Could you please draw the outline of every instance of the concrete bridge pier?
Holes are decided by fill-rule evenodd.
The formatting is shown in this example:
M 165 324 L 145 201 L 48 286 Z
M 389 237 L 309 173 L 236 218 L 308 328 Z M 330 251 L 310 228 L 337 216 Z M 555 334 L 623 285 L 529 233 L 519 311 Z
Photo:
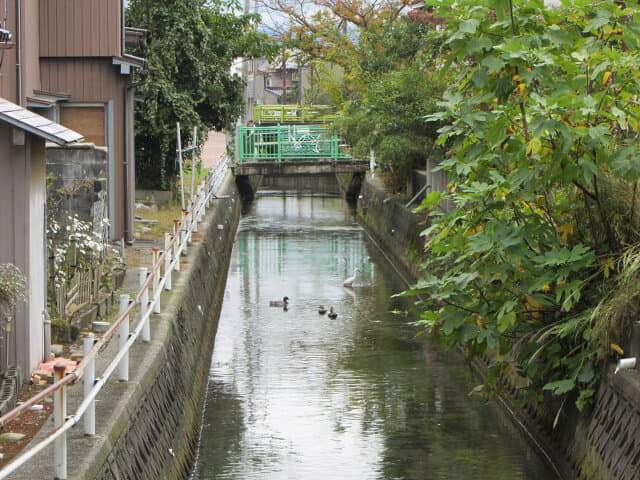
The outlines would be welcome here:
M 336 176 L 350 174 L 350 179 L 346 193 L 346 201 L 355 201 L 358 197 L 364 176 L 369 167 L 368 161 L 349 159 L 342 159 L 336 160 L 329 158 L 310 160 L 300 158 L 283 161 L 245 161 L 231 167 L 235 177 L 237 186 L 243 202 L 251 202 L 255 196 L 255 192 L 261 185 L 278 190 L 310 190 L 319 193 L 337 193 L 341 190 Z
M 360 193 L 365 176 L 365 172 L 354 172 L 351 177 L 349 181 L 348 185 L 346 189 L 345 196 L 346 200 L 351 203 L 356 202 Z
M 259 186 L 262 179 L 262 175 L 235 175 L 235 181 L 243 204 L 250 203 L 254 200 L 256 191 Z
M 347 202 L 353 202 L 357 201 L 365 176 L 364 172 L 346 173 L 289 174 L 279 175 L 245 175 L 236 173 L 235 180 L 243 203 L 251 203 L 255 197 L 256 191 L 260 188 L 264 190 L 304 192 L 309 192 L 332 195 L 344 195 Z

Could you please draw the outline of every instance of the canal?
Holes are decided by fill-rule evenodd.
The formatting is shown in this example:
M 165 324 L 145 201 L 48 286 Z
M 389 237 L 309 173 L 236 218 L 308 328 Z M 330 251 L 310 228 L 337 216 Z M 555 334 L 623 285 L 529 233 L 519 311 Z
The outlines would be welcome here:
M 415 480 L 446 479 L 552 479 L 557 478 L 494 403 L 467 395 L 475 384 L 468 367 L 458 354 L 445 352 L 422 337 L 416 337 L 408 302 L 390 297 L 405 287 L 359 226 L 348 206 L 339 198 L 274 195 L 260 195 L 243 215 L 235 242 L 221 316 L 213 354 L 198 457 L 193 480 L 335 479 L 340 480 L 394 479 Z M 334 320 L 318 313 L 318 306 L 334 307 L 339 316 Z M 354 274 L 354 268 L 360 269 L 353 289 L 343 287 L 344 279 Z M 270 301 L 279 300 L 288 295 L 288 308 L 270 306 Z

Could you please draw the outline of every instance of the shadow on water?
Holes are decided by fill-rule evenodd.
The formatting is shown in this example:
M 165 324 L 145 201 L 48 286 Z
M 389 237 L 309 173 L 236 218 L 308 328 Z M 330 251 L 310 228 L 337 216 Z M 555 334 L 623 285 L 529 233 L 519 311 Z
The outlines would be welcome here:
M 195 479 L 432 479 L 554 479 L 554 475 L 493 403 L 467 396 L 474 384 L 467 366 L 457 354 L 443 351 L 420 336 L 408 323 L 413 318 L 407 299 L 390 297 L 404 288 L 356 223 L 352 213 L 340 199 L 310 197 L 259 197 L 243 217 L 235 244 L 213 357 Z M 341 284 L 358 267 L 362 273 L 362 286 L 348 290 Z M 333 306 L 339 314 L 334 321 L 318 313 L 318 305 Z M 290 296 L 289 309 L 269 307 L 270 301 Z

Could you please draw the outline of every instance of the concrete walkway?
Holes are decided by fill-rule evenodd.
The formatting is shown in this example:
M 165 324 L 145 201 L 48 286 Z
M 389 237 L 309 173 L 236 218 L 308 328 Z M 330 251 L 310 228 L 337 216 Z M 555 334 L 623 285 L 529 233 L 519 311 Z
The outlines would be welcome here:
M 213 130 L 208 133 L 207 139 L 202 147 L 201 156 L 203 167 L 209 168 L 216 164 L 219 159 L 226 153 L 226 134 L 222 132 L 217 132 Z

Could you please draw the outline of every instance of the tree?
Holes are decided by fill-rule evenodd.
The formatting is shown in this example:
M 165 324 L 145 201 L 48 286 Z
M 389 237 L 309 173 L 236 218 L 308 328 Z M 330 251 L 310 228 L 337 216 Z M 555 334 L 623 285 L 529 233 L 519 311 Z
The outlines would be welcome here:
M 438 66 L 440 62 L 439 46 L 434 36 L 435 31 L 432 24 L 416 21 L 408 16 L 401 16 L 391 23 L 386 23 L 375 29 L 362 32 L 354 53 L 354 60 L 343 80 L 342 88 L 344 120 L 339 123 L 346 141 L 354 146 L 354 153 L 358 156 L 367 156 L 370 150 L 374 150 L 388 185 L 393 191 L 402 191 L 406 185 L 413 169 L 424 168 L 427 156 L 435 157 L 438 124 L 425 122 L 424 117 L 438 110 L 437 104 L 446 87 L 447 77 L 441 75 Z
M 489 385 L 510 370 L 521 376 L 532 398 L 539 399 L 541 390 L 574 400 L 581 409 L 595 392 L 603 361 L 614 351 L 621 352 L 620 342 L 638 311 L 640 258 L 637 184 L 640 173 L 638 134 L 640 129 L 639 24 L 635 21 L 638 11 L 608 2 L 567 1 L 558 9 L 547 8 L 541 0 L 446 1 L 430 1 L 447 26 L 442 39 L 450 53 L 447 65 L 456 69 L 457 76 L 440 103 L 442 111 L 429 117 L 441 124 L 439 143 L 447 149 L 447 158 L 441 165 L 450 173 L 450 192 L 430 194 L 422 206 L 431 224 L 423 233 L 429 243 L 423 277 L 412 291 L 426 298 L 422 325 L 449 344 L 460 347 L 471 356 L 494 352 Z M 447 197 L 457 206 L 450 212 L 439 211 L 438 202 Z
M 332 103 L 342 109 L 343 120 L 336 125 L 347 142 L 353 145 L 355 155 L 368 157 L 370 150 L 374 150 L 389 187 L 395 191 L 403 190 L 413 168 L 424 168 L 427 152 L 433 152 L 437 126 L 424 121 L 425 116 L 434 112 L 447 80 L 439 75 L 436 68 L 439 46 L 434 36 L 434 22 L 420 10 L 411 9 L 416 2 L 407 0 L 366 1 L 362 0 L 346 1 L 323 0 L 314 3 L 314 8 L 309 9 L 303 0 L 279 0 L 275 2 L 264 2 L 264 7 L 286 14 L 289 21 L 281 36 L 299 55 L 299 62 L 312 64 L 314 74 L 314 94 L 308 98 L 330 98 Z
M 136 125 L 136 175 L 139 183 L 147 187 L 166 188 L 176 172 L 175 158 L 176 144 L 175 122 L 179 121 L 186 140 L 190 138 L 193 127 L 197 126 L 201 132 L 230 128 L 242 110 L 242 93 L 244 86 L 242 79 L 229 71 L 235 58 L 260 56 L 271 53 L 271 43 L 266 35 L 258 32 L 256 26 L 259 20 L 258 16 L 238 14 L 237 8 L 219 0 L 174 0 L 159 2 L 151 0 L 131 0 L 127 12 L 127 23 L 148 30 L 148 49 L 143 53 L 148 63 L 148 79 L 136 90 L 145 100 L 137 104 Z

